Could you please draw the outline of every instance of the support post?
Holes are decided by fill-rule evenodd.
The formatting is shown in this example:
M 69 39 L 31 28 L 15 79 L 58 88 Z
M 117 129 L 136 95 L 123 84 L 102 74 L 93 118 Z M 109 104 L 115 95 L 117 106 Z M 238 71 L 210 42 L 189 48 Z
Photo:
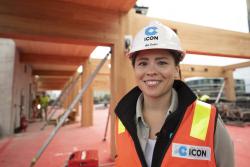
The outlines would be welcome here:
M 227 100 L 232 101 L 236 101 L 236 97 L 235 84 L 233 76 L 233 70 L 229 70 L 225 71 L 224 79 L 225 81 L 225 96 Z
M 92 84 L 91 84 L 86 91 L 82 98 L 82 107 L 81 122 L 81 126 L 84 127 L 92 126 L 93 124 L 93 93 Z M 89 59 L 84 62 L 83 67 L 82 83 L 85 83 L 86 81 L 86 80 L 91 73 L 91 65 Z
M 133 14 L 133 10 L 127 14 L 125 14 L 121 16 L 120 27 L 119 40 L 115 41 L 112 49 L 111 64 L 111 96 L 112 94 L 110 106 L 111 122 L 110 131 L 111 129 L 111 142 L 110 140 L 111 146 L 110 144 L 111 150 L 111 158 L 115 158 L 116 154 L 115 137 L 115 127 L 116 117 L 114 111 L 116 105 L 119 101 L 131 88 L 135 86 L 135 82 L 133 70 L 131 63 L 128 57 L 126 56 L 125 49 L 124 39 L 125 35 L 132 35 L 132 30 L 131 30 Z

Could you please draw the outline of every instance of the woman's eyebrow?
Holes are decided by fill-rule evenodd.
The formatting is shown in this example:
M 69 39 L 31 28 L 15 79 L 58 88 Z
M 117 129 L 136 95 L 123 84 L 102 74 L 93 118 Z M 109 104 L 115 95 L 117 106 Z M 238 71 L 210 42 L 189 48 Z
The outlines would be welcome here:
M 137 60 L 148 60 L 148 58 L 142 57 L 138 57 Z
M 168 60 L 168 58 L 166 57 L 156 57 L 155 60 L 160 60 L 164 59 Z

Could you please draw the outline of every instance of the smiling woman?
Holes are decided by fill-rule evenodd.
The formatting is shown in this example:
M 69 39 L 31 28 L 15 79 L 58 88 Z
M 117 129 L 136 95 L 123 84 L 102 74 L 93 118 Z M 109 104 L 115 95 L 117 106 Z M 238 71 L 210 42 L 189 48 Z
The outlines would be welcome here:
M 174 31 L 158 22 L 152 22 L 136 34 L 130 53 L 128 55 L 132 63 L 137 84 L 137 86 L 125 95 L 118 104 L 115 110 L 117 117 L 116 131 L 117 147 L 117 151 L 116 166 L 129 166 L 133 167 L 140 166 L 152 166 L 156 167 L 161 166 L 171 166 L 180 167 L 184 166 L 191 167 L 216 167 L 234 167 L 233 145 L 230 138 L 221 120 L 218 116 L 215 108 L 211 105 L 197 100 L 196 96 L 186 84 L 180 80 L 178 80 L 180 71 L 179 64 L 183 59 L 185 54 L 180 45 L 179 39 Z
M 139 52 L 135 61 L 134 71 L 136 80 L 139 87 L 144 93 L 144 99 L 150 98 L 156 99 L 162 96 L 164 96 L 168 98 L 171 96 L 171 89 L 175 78 L 178 76 L 179 72 L 179 66 L 175 64 L 174 57 L 172 54 L 165 50 L 159 50 L 161 49 L 157 50 L 147 50 Z

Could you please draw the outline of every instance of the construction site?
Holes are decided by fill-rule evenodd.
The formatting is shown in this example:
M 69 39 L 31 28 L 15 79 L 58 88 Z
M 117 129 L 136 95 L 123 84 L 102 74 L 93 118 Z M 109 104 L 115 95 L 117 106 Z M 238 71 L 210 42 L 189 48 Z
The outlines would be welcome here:
M 158 21 L 174 30 L 177 34 L 186 53 L 202 56 L 218 57 L 226 59 L 244 59 L 244 62 L 218 66 L 214 65 L 180 64 L 181 77 L 179 79 L 186 83 L 199 99 L 215 106 L 233 142 L 234 147 L 235 167 L 248 167 L 250 162 L 250 156 L 247 152 L 250 148 L 249 142 L 250 134 L 250 94 L 247 90 L 248 83 L 242 79 L 234 78 L 234 72 L 239 69 L 250 67 L 250 34 L 241 32 L 227 30 L 151 17 L 145 15 L 147 8 L 136 6 L 136 0 L 104 0 L 100 1 L 70 0 L 41 0 L 37 1 L 27 0 L 18 1 L 0 0 L 0 167 L 69 167 L 84 166 L 88 167 L 105 166 L 115 166 L 117 139 L 115 125 L 117 120 L 114 110 L 121 98 L 136 86 L 135 78 L 130 59 L 126 56 L 130 49 L 135 35 L 139 30 L 151 21 Z M 248 24 L 250 24 L 250 2 L 246 0 L 248 15 Z M 103 55 L 100 59 L 91 56 L 95 54 Z

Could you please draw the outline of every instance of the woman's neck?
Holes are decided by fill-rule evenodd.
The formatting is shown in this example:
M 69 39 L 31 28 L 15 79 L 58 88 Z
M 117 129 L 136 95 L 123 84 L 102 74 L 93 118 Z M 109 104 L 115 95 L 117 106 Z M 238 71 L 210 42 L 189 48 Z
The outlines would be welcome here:
M 143 110 L 145 112 L 155 112 L 153 113 L 157 112 L 166 113 L 168 108 L 169 108 L 171 104 L 172 90 L 171 88 L 171 90 L 162 96 L 158 97 L 154 98 L 156 97 L 151 97 L 144 95 Z

